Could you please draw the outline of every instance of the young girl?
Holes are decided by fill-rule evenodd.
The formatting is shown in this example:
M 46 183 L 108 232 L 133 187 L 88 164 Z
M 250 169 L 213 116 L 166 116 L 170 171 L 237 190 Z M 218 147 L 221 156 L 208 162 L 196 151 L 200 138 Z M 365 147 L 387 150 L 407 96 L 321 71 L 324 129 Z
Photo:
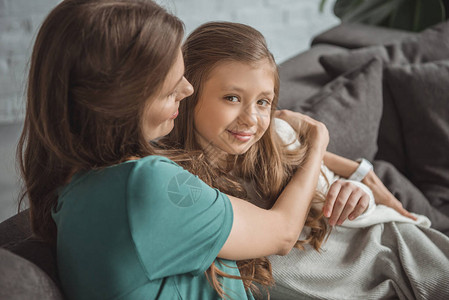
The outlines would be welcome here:
M 193 94 L 192 86 L 184 77 L 184 65 L 180 46 L 183 35 L 183 23 L 151 1 L 147 0 L 64 0 L 46 18 L 37 35 L 31 59 L 27 96 L 26 118 L 18 152 L 30 208 L 32 228 L 35 234 L 56 245 L 58 270 L 65 296 L 69 299 L 215 299 L 227 296 L 237 299 L 252 299 L 252 294 L 245 289 L 235 261 L 275 254 L 285 254 L 291 250 L 303 226 L 319 175 L 319 166 L 328 144 L 328 134 L 324 125 L 317 122 L 309 124 L 307 132 L 314 140 L 308 146 L 312 151 L 302 163 L 301 172 L 292 172 L 292 178 L 269 211 L 213 189 L 169 159 L 155 154 L 166 155 L 170 153 L 156 150 L 151 142 L 171 132 L 181 99 Z
M 188 37 L 183 47 L 186 69 L 185 77 L 194 85 L 195 91 L 180 107 L 181 115 L 166 142 L 198 153 L 196 160 L 182 164 L 211 185 L 243 198 L 264 208 L 270 208 L 296 168 L 302 169 L 302 163 L 314 150 L 306 148 L 313 138 L 302 134 L 302 126 L 294 126 L 299 135 L 300 143 L 294 130 L 281 119 L 271 123 L 278 96 L 278 79 L 276 66 L 261 34 L 252 28 L 241 24 L 213 22 L 201 26 Z M 272 284 L 271 263 L 276 286 L 271 292 L 273 299 L 288 299 L 321 298 L 327 299 L 366 298 L 375 299 L 392 297 L 437 299 L 449 293 L 448 285 L 441 286 L 442 282 L 448 283 L 449 251 L 449 238 L 429 228 L 429 220 L 423 216 L 407 218 L 392 209 L 382 205 L 356 219 L 366 208 L 366 194 L 373 198 L 367 186 L 346 181 L 336 181 L 338 177 L 326 167 L 322 166 L 322 174 L 311 209 L 297 246 L 305 250 L 293 249 L 286 257 L 270 256 L 269 261 L 263 258 L 238 262 L 239 269 L 245 277 L 245 286 L 254 288 L 251 279 L 266 286 Z M 298 113 L 284 111 L 276 114 L 294 125 L 313 121 Z M 348 175 L 355 170 L 347 160 L 328 154 L 334 167 Z M 325 244 L 322 244 L 327 232 L 327 219 L 323 216 L 330 216 L 329 223 L 343 226 L 334 227 Z M 378 195 L 384 194 L 383 186 L 371 185 Z M 376 199 L 397 207 L 397 202 L 387 199 Z M 326 200 L 320 195 L 327 194 Z

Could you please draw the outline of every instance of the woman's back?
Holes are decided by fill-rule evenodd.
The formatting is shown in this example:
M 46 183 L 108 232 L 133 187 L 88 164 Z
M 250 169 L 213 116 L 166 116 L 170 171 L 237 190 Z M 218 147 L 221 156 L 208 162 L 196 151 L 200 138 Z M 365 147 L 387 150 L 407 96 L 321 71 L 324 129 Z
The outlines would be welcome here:
M 99 170 L 75 175 L 68 185 L 59 190 L 58 206 L 53 216 L 58 228 L 58 266 L 64 291 L 72 299 L 153 299 L 196 298 L 212 299 L 219 298 L 204 274 L 217 255 L 227 238 L 232 226 L 232 209 L 228 197 L 210 187 L 168 159 L 158 156 L 149 156 L 139 160 L 133 160 Z M 246 296 L 241 280 L 223 278 L 224 289 L 231 297 L 239 299 Z M 235 262 L 227 261 L 219 268 L 229 274 L 239 275 Z

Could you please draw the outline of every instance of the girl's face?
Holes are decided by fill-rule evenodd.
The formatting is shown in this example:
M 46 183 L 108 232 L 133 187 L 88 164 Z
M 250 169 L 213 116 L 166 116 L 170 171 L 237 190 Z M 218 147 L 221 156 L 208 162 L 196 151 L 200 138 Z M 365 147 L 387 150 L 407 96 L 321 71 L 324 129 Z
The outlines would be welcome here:
M 173 129 L 174 121 L 178 114 L 178 109 L 180 101 L 186 97 L 190 96 L 193 92 L 193 87 L 186 79 L 184 76 L 184 63 L 181 50 L 179 49 L 177 58 L 174 64 L 170 70 L 164 82 L 160 93 L 154 99 L 150 99 L 146 106 L 143 121 L 143 132 L 145 137 L 148 141 L 167 135 Z
M 202 86 L 202 90 L 195 108 L 194 123 L 196 131 L 196 137 L 203 149 L 210 150 L 210 145 L 229 154 L 243 154 L 256 142 L 260 139 L 270 124 L 271 104 L 275 96 L 274 89 L 275 84 L 273 67 L 268 60 L 263 60 L 255 64 L 233 61 L 220 63 L 215 66 Z

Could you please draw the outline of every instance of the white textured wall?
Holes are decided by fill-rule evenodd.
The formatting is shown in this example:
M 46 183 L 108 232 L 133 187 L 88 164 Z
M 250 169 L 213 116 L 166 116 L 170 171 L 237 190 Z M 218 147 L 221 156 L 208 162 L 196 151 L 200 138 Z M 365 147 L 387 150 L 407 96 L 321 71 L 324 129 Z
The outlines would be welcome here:
M 167 8 L 182 19 L 186 25 L 187 34 L 201 24 L 208 21 L 218 20 L 238 22 L 247 24 L 256 28 L 266 37 L 268 44 L 278 63 L 308 48 L 312 37 L 318 33 L 340 22 L 331 12 L 331 0 L 323 13 L 318 12 L 319 0 L 189 0 L 155 0 Z
M 155 0 L 185 21 L 187 34 L 203 22 L 215 20 L 221 20 L 245 23 L 254 27 L 263 33 L 277 61 L 281 62 L 299 52 L 308 48 L 311 38 L 318 33 L 338 23 L 338 21 L 331 12 L 331 2 L 326 7 L 325 13 L 320 14 L 318 10 L 319 0 Z M 24 113 L 23 89 L 26 78 L 26 70 L 32 42 L 38 27 L 48 12 L 60 1 L 56 0 L 0 0 L 0 123 L 10 123 L 21 119 Z
M 28 59 L 33 38 L 36 30 L 46 15 L 59 1 L 55 0 L 0 0 L 0 123 L 11 122 L 20 119 L 23 114 L 23 93 Z

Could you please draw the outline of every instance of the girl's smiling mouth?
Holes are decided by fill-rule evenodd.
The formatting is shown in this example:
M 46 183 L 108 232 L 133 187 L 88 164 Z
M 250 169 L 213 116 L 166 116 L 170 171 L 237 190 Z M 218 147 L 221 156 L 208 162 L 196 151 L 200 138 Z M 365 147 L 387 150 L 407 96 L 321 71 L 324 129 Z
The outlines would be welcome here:
M 253 132 L 245 131 L 237 131 L 227 130 L 228 134 L 229 133 L 235 138 L 240 141 L 245 142 L 249 141 L 254 135 L 254 133 Z

